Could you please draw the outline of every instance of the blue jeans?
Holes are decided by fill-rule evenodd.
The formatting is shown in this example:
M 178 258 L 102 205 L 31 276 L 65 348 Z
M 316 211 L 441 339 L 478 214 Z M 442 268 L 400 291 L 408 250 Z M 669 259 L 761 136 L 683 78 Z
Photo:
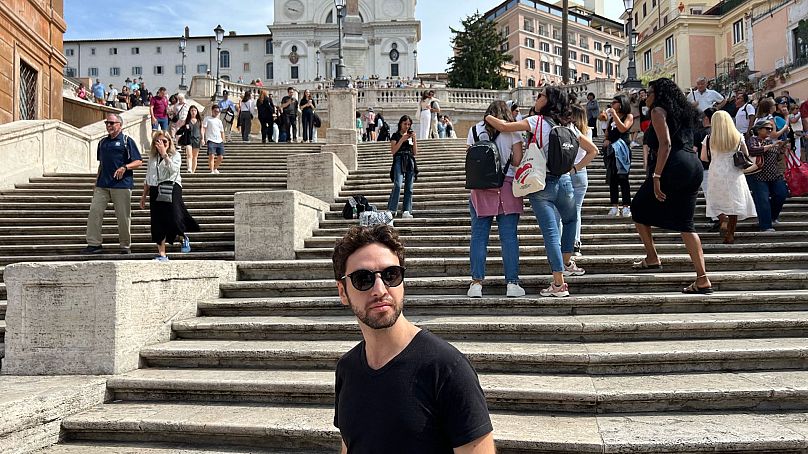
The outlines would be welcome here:
M 157 125 L 163 131 L 168 131 L 169 123 L 169 119 L 167 118 L 156 118 L 157 122 L 158 123 L 152 125 L 152 126 L 153 131 L 158 129 Z
M 519 283 L 519 245 L 517 230 L 520 214 L 514 214 L 501 214 L 496 216 L 497 221 L 506 281 L 508 283 Z M 471 233 L 470 256 L 472 279 L 482 281 L 485 277 L 487 251 L 492 223 L 494 216 L 478 217 L 473 204 L 469 200 L 469 208 L 471 219 Z
M 567 174 L 559 177 L 547 174 L 545 190 L 527 195 L 532 207 L 542 234 L 549 263 L 553 272 L 562 272 L 564 268 L 563 253 L 572 253 L 574 249 L 575 237 L 578 230 L 578 220 L 571 177 Z M 563 225 L 561 234 L 559 230 L 556 215 L 556 209 Z
M 756 210 L 760 230 L 764 231 L 772 228 L 772 221 L 778 219 L 784 203 L 788 196 L 788 188 L 784 180 L 772 181 L 761 181 L 751 175 L 746 177 L 749 188 L 751 192 Z
M 583 201 L 588 188 L 588 176 L 586 168 L 585 168 L 571 175 L 571 179 L 578 224 L 576 232 L 575 241 L 580 244 L 581 224 L 581 214 Z
M 401 187 L 404 186 L 404 190 L 403 211 L 412 212 L 412 200 L 414 176 L 414 171 L 409 171 L 403 174 L 401 170 L 401 160 L 410 158 L 404 155 L 398 155 L 394 157 L 393 178 L 393 186 L 388 203 L 388 211 L 395 213 L 397 209 L 400 195 Z

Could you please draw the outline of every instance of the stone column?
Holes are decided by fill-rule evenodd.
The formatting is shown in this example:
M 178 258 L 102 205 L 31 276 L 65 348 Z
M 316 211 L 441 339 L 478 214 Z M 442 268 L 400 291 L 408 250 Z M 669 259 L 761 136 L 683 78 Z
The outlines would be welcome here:
M 328 91 L 329 127 L 326 134 L 327 144 L 323 147 L 323 151 L 327 151 L 337 155 L 349 171 L 356 170 L 358 165 L 356 124 L 357 90 L 353 89 L 333 89 Z
M 88 262 L 22 263 L 10 265 L 4 270 L 9 299 L 6 317 L 5 357 L 1 373 L 11 375 L 96 375 L 124 373 L 139 368 L 139 354 L 142 347 L 171 340 L 171 322 L 196 316 L 198 301 L 219 296 L 219 283 L 234 281 L 236 277 L 235 263 L 222 261 L 174 261 L 167 263 L 136 261 L 90 261 Z
M 348 175 L 348 170 L 341 160 L 333 153 L 329 152 L 292 155 L 287 157 L 288 176 L 287 181 L 287 189 L 305 193 L 328 203 L 334 202 Z
M 284 191 L 264 191 L 240 192 L 235 194 L 235 260 L 291 260 L 296 258 L 295 251 L 303 248 L 305 239 L 310 237 L 313 231 L 329 210 L 329 204 L 321 200 L 298 191 L 288 190 Z

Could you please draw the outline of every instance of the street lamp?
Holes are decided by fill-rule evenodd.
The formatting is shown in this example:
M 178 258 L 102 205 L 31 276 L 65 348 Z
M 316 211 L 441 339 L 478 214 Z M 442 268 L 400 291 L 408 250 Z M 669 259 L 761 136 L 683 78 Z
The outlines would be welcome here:
M 634 30 L 632 11 L 633 11 L 634 0 L 623 0 L 626 12 L 628 17 L 627 21 L 628 27 L 628 59 L 629 57 L 626 80 L 623 82 L 622 86 L 627 89 L 635 89 L 642 88 L 642 82 L 637 79 L 636 66 L 635 51 L 638 39 L 638 35 Z
M 220 58 L 221 44 L 223 40 L 224 36 L 224 30 L 220 25 L 216 25 L 218 26 L 214 29 L 215 37 L 217 44 L 217 60 L 216 83 L 215 88 L 217 97 L 222 96 L 222 85 L 220 79 Z
M 321 53 L 319 49 L 317 49 L 315 53 L 316 53 L 316 69 L 317 75 L 316 80 L 319 81 L 320 79 L 320 70 L 319 66 L 320 62 L 320 55 Z
M 414 65 L 414 71 L 413 80 L 415 80 L 418 78 L 417 75 L 417 55 L 418 53 L 416 48 L 414 51 L 413 49 Z
M 343 42 L 342 35 L 343 12 L 346 7 L 346 0 L 334 0 L 334 4 L 337 11 L 338 35 L 338 63 L 336 69 L 336 77 L 334 81 L 334 88 L 348 88 L 348 81 L 344 76 Z
M 179 50 L 182 55 L 182 60 L 181 79 L 179 87 L 180 90 L 187 90 L 187 87 L 185 83 L 185 77 L 186 73 L 185 66 L 186 51 L 187 43 L 187 36 L 188 28 L 187 26 L 185 34 L 180 37 L 179 44 Z
M 610 57 L 612 53 L 612 45 L 608 42 L 607 41 L 604 45 L 604 52 L 606 55 L 606 65 L 605 70 L 607 80 L 608 79 L 610 75 Z

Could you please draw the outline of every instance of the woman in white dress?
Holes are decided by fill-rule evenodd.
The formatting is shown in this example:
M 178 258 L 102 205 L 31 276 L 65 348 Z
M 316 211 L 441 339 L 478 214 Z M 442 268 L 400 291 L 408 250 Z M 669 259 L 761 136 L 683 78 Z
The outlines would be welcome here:
M 738 131 L 731 116 L 726 111 L 718 111 L 712 117 L 712 127 L 711 134 L 705 139 L 703 147 L 709 147 L 712 158 L 706 200 L 706 216 L 711 217 L 718 217 L 721 222 L 721 227 L 724 234 L 724 244 L 730 244 L 734 243 L 734 235 L 737 221 L 757 216 L 753 199 L 742 170 L 734 165 L 733 154 L 739 149 L 748 156 L 748 151 L 744 138 Z
M 430 100 L 428 91 L 423 91 L 419 105 L 419 129 L 417 138 L 420 140 L 428 139 L 431 125 L 431 121 Z

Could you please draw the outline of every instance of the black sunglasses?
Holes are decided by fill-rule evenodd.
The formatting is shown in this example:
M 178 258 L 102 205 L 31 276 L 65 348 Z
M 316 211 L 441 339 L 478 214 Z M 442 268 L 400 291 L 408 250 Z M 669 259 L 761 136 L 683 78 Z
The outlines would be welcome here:
M 774 129 L 771 127 L 767 127 L 769 126 L 761 128 L 764 129 L 768 131 L 772 131 Z
M 376 281 L 376 274 L 378 274 L 387 287 L 396 287 L 402 284 L 404 277 L 405 268 L 401 266 L 391 266 L 379 271 L 374 271 L 363 269 L 357 270 L 342 277 L 341 280 L 350 278 L 352 284 L 358 291 L 366 291 L 372 288 Z
M 104 121 L 104 124 L 107 126 L 113 125 L 118 123 L 120 122 L 114 121 Z

